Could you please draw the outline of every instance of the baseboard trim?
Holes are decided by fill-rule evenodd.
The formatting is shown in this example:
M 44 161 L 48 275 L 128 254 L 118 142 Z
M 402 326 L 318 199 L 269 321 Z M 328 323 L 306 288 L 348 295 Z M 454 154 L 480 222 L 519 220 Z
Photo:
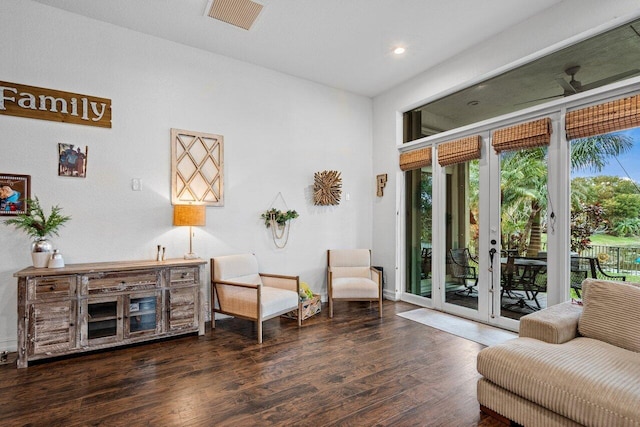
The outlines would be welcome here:
M 0 352 L 4 351 L 11 352 L 17 352 L 17 339 L 6 339 L 4 340 L 0 340 Z

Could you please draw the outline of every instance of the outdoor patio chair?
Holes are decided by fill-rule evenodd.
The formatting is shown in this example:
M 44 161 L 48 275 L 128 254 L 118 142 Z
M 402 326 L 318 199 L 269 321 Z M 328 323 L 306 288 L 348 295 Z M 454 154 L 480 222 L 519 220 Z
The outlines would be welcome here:
M 547 288 L 546 261 L 537 258 L 515 257 L 510 256 L 501 264 L 501 279 L 502 283 L 501 298 L 507 297 L 516 301 L 504 304 L 501 308 L 510 309 L 513 307 L 526 308 L 532 311 L 536 311 L 540 309 L 541 305 L 538 299 L 538 294 L 546 292 Z M 526 300 L 533 300 L 537 306 L 530 305 Z
M 430 277 L 432 268 L 432 259 L 431 261 L 432 254 L 431 249 L 426 248 L 422 248 L 421 255 L 421 278 L 426 279 Z
M 539 294 L 543 294 L 547 292 L 547 270 L 546 266 L 537 266 L 532 269 L 530 268 L 529 276 L 523 285 L 527 291 L 528 297 L 529 299 L 534 301 L 538 310 L 545 307 L 542 307 L 539 300 L 538 301 Z
M 571 288 L 575 291 L 578 298 L 581 298 L 582 281 L 588 277 L 604 280 L 626 281 L 626 276 L 624 275 L 609 273 L 603 270 L 597 257 L 571 257 Z
M 477 260 L 472 257 L 468 248 L 461 248 L 457 249 L 449 249 L 449 264 L 450 262 L 452 276 L 458 280 L 464 286 L 463 290 L 456 291 L 457 294 L 466 294 L 467 296 L 471 295 L 477 287 L 478 281 L 477 268 L 476 270 Z

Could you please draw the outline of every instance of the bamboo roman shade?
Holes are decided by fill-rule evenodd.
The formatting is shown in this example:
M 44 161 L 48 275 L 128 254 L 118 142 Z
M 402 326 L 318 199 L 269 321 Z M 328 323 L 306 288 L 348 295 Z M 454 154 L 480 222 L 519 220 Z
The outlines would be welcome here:
M 566 113 L 566 118 L 565 127 L 568 140 L 593 136 L 617 131 L 633 127 L 640 126 L 640 94 L 630 97 L 616 100 Z
M 492 144 L 496 152 L 499 153 L 503 151 L 524 149 L 538 147 L 550 144 L 550 138 L 552 130 L 550 118 L 545 118 L 497 130 L 493 133 Z
M 431 166 L 432 160 L 432 147 L 425 147 L 400 154 L 400 166 L 401 170 L 405 171 L 417 169 L 427 166 Z
M 470 160 L 479 159 L 481 156 L 480 146 L 481 142 L 479 134 L 478 135 L 468 137 L 444 143 L 438 146 L 438 161 L 441 166 L 445 166 L 465 162 Z

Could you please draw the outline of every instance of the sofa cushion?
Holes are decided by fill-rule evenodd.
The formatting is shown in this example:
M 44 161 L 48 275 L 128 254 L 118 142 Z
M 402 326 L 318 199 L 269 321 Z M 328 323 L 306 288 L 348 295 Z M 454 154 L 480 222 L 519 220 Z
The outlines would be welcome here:
M 579 337 L 563 344 L 550 344 L 531 338 L 518 338 L 483 350 L 477 355 L 478 371 L 489 381 L 507 390 L 563 416 L 585 425 L 618 426 L 640 426 L 640 355 L 592 338 Z
M 578 327 L 579 333 L 583 336 L 600 340 L 631 351 L 640 352 L 640 288 L 635 286 L 619 282 L 588 279 L 583 282 L 583 312 L 579 320 Z

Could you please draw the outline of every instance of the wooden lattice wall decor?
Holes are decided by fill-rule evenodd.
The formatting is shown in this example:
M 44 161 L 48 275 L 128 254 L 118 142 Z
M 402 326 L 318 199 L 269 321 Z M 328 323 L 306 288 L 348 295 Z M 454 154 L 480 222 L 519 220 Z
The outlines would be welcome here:
M 171 129 L 172 171 L 172 204 L 196 203 L 211 206 L 224 206 L 223 191 L 223 136 L 175 129 Z
M 342 181 L 340 172 L 336 171 L 323 171 L 314 173 L 314 205 L 338 205 L 340 201 L 342 189 Z

